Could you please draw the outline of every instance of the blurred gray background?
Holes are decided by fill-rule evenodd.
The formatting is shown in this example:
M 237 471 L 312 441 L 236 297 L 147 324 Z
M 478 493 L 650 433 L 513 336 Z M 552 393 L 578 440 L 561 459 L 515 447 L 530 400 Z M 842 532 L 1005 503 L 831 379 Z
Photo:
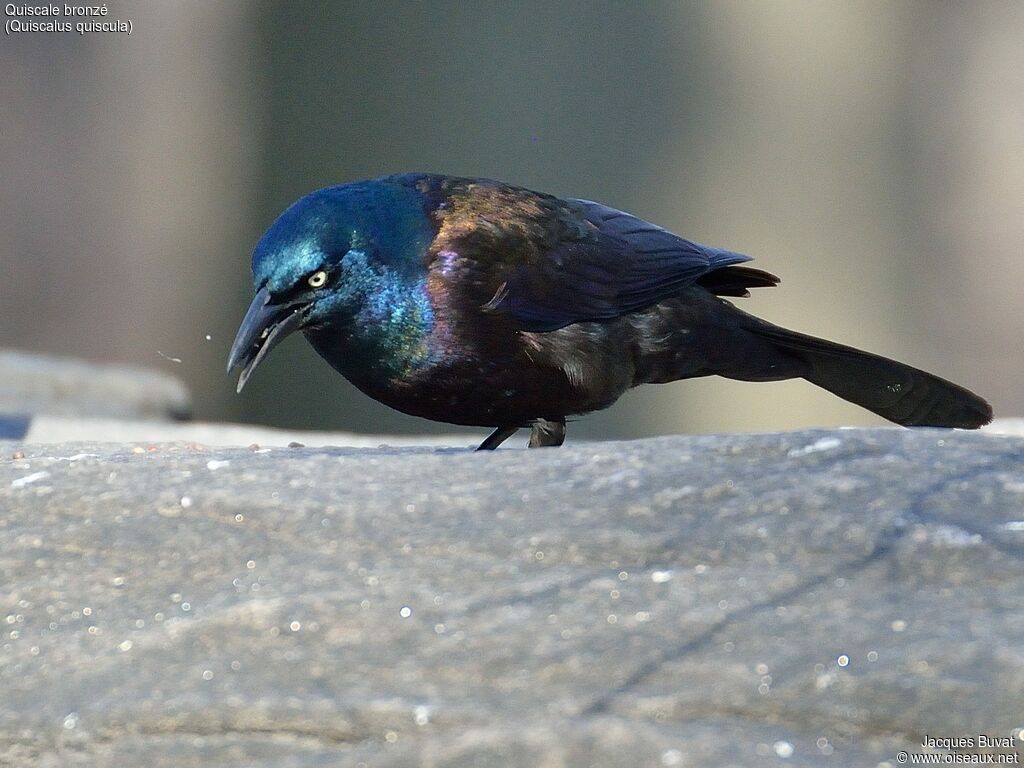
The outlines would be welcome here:
M 184 379 L 193 392 L 196 418 L 386 432 L 453 431 L 393 412 L 365 398 L 329 369 L 299 337 L 279 346 L 240 397 L 223 369 L 227 349 L 250 296 L 248 254 L 264 228 L 296 197 L 321 186 L 399 171 L 421 170 L 493 177 L 557 194 L 590 198 L 631 211 L 693 239 L 745 252 L 784 279 L 781 288 L 761 291 L 743 307 L 781 324 L 892 356 L 965 384 L 990 398 L 999 416 L 1024 414 L 1019 332 L 1024 301 L 1024 2 L 760 2 L 276 3 L 114 2 L 108 19 L 131 18 L 134 34 L 21 34 L 0 40 L 0 228 L 0 346 L 157 367 Z M 573 436 L 602 437 L 880 423 L 874 416 L 803 383 L 748 384 L 713 379 L 644 388 L 575 426 Z

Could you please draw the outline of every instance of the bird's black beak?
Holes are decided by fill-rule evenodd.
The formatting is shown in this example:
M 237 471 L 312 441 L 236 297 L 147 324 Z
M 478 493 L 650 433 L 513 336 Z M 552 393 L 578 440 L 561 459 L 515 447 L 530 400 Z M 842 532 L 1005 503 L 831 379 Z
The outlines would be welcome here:
M 268 290 L 264 287 L 257 292 L 242 321 L 229 354 L 227 367 L 228 373 L 237 367 L 241 367 L 236 392 L 241 392 L 252 372 L 268 353 L 284 338 L 299 327 L 303 319 L 301 304 L 273 304 Z

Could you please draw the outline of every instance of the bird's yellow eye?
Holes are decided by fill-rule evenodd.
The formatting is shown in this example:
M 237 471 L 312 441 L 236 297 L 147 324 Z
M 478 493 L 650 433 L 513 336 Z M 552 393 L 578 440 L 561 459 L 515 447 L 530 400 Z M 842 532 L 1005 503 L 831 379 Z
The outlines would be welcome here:
M 327 275 L 326 271 L 321 270 L 311 274 L 307 281 L 309 286 L 313 288 L 319 288 L 324 286 L 327 280 Z

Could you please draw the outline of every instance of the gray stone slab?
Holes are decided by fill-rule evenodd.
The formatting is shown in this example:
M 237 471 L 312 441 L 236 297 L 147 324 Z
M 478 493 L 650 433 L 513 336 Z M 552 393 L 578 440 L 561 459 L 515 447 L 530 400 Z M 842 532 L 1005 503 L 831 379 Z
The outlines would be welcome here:
M 1024 439 L 932 430 L 879 429 L 674 438 L 477 454 L 462 450 L 210 449 L 187 445 L 0 445 L 0 762 L 21 765 L 274 766 L 896 766 L 898 750 L 920 753 L 924 737 L 1013 736 L 1024 723 Z
M 47 416 L 36 416 L 25 428 L 23 435 L 25 443 L 54 444 L 73 442 L 129 442 L 144 443 L 177 442 L 200 443 L 207 446 L 246 446 L 251 445 L 284 447 L 296 442 L 309 447 L 339 446 L 363 448 L 425 446 L 475 447 L 488 433 L 482 429 L 460 435 L 431 435 L 427 436 L 364 434 L 341 432 L 282 429 L 253 425 L 200 422 L 173 422 L 157 420 L 134 420 Z M 525 442 L 529 432 L 520 432 L 519 443 Z
M 129 419 L 174 419 L 187 417 L 190 412 L 190 399 L 184 384 L 174 377 L 149 369 L 117 365 L 101 365 L 73 359 L 0 349 L 0 415 L 7 417 L 41 414 Z

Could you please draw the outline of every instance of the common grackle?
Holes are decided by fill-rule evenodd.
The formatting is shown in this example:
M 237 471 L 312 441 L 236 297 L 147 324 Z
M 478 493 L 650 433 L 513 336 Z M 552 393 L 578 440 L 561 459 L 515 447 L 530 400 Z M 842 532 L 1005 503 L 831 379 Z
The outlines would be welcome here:
M 692 242 L 627 213 L 587 200 L 563 199 L 494 181 L 409 173 L 327 188 L 304 196 L 280 215 L 258 242 L 251 257 L 255 294 L 230 351 L 228 370 L 240 367 L 239 392 L 259 362 L 287 335 L 298 329 L 329 364 L 370 397 L 406 413 L 449 423 L 495 428 L 479 448 L 492 450 L 521 427 L 532 426 L 530 446 L 554 446 L 563 443 L 566 417 L 606 408 L 633 386 L 711 375 L 746 381 L 805 379 L 901 425 L 976 428 L 990 421 L 993 411 L 983 399 L 957 385 L 895 361 L 776 326 L 745 313 L 721 297 L 745 297 L 751 288 L 777 285 L 776 276 L 744 265 L 748 256 Z

